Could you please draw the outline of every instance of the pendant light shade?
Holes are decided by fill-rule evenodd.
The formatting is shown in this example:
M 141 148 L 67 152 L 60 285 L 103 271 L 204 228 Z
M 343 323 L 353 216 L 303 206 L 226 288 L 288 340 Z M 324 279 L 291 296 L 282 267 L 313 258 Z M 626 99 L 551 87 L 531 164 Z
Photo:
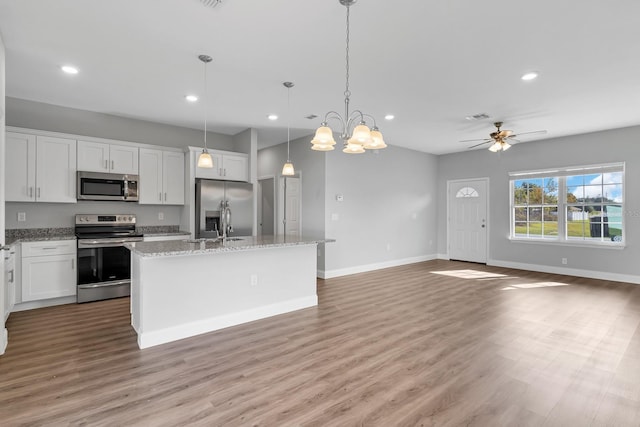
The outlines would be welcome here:
M 201 55 L 198 57 L 204 64 L 204 94 L 203 99 L 205 100 L 204 105 L 205 112 L 204 117 L 204 146 L 203 150 L 200 154 L 197 161 L 197 167 L 202 168 L 213 168 L 213 160 L 207 149 L 207 144 L 206 140 L 207 136 L 207 105 L 206 101 L 207 89 L 207 64 L 212 61 L 211 57 L 207 55 Z
M 326 123 L 322 123 L 321 127 L 316 130 L 315 136 L 311 142 L 312 146 L 312 150 L 321 151 L 329 151 L 333 150 L 336 143 L 333 137 L 333 131 L 328 127 Z
M 203 149 L 198 158 L 197 165 L 197 167 L 202 168 L 213 168 L 213 161 L 212 157 L 209 152 L 205 149 Z
M 281 175 L 285 176 L 295 176 L 295 171 L 294 167 L 290 159 L 290 88 L 294 86 L 294 83 L 290 82 L 284 82 L 283 84 L 287 89 L 287 107 L 288 111 L 287 134 L 287 160 L 283 167 Z
M 282 175 L 285 176 L 291 176 L 295 175 L 295 170 L 292 163 L 288 162 L 284 164 L 282 171 Z
M 375 126 L 371 131 L 371 140 L 370 144 L 364 146 L 365 149 L 379 149 L 386 148 L 387 146 L 384 141 L 381 133 Z

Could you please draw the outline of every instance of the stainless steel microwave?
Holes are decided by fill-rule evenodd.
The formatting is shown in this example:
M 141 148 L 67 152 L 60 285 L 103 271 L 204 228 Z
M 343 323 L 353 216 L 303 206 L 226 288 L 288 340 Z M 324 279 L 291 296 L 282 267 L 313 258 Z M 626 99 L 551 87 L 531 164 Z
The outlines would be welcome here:
M 127 201 L 134 202 L 138 201 L 138 181 L 139 177 L 136 175 L 128 175 L 77 171 L 77 200 L 84 200 L 111 201 Z

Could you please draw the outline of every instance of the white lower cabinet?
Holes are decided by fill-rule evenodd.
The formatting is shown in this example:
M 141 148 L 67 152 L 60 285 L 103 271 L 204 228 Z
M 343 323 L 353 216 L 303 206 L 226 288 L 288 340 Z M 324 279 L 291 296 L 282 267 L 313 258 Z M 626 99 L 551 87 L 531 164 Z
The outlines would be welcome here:
M 16 298 L 16 283 L 15 264 L 16 246 L 12 245 L 9 250 L 5 254 L 5 274 L 6 276 L 5 281 L 6 285 L 5 290 L 5 322 L 13 308 Z
M 76 262 L 76 240 L 71 240 L 57 241 L 27 242 L 22 243 L 21 275 L 22 287 L 22 302 L 33 301 L 61 297 L 72 296 L 76 294 L 77 269 Z

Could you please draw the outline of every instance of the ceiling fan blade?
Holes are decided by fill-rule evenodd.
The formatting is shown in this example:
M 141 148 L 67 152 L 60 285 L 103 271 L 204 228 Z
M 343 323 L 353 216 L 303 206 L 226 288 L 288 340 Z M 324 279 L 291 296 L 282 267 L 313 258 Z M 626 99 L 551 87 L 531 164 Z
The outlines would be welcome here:
M 462 140 L 458 142 L 478 142 L 476 141 L 490 142 L 491 140 L 492 139 L 485 138 L 482 138 L 478 139 L 474 139 Z
M 474 148 L 488 143 L 493 141 L 489 140 L 485 140 L 485 141 L 478 144 L 476 144 L 472 146 L 468 147 L 468 149 Z
M 538 134 L 545 134 L 548 132 L 545 130 L 539 130 L 535 131 L 525 132 L 510 135 L 509 138 L 510 138 L 523 135 Z

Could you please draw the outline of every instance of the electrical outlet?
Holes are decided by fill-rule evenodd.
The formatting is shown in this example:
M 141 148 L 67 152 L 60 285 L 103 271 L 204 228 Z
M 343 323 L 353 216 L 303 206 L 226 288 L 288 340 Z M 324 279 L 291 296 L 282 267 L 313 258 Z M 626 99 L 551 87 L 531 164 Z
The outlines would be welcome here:
M 331 220 L 334 221 L 338 221 L 339 219 L 339 214 L 337 213 L 332 213 L 331 216 Z
M 158 215 L 158 220 L 164 220 L 164 214 L 163 212 L 159 212 Z
M 17 217 L 18 222 L 25 222 L 26 220 L 26 212 L 18 212 Z
M 258 284 L 258 275 L 256 274 L 252 274 L 250 278 L 251 284 L 251 286 L 257 286 Z
M 563 265 L 567 265 L 568 263 L 568 259 L 566 258 L 562 258 L 561 262 L 562 262 Z

